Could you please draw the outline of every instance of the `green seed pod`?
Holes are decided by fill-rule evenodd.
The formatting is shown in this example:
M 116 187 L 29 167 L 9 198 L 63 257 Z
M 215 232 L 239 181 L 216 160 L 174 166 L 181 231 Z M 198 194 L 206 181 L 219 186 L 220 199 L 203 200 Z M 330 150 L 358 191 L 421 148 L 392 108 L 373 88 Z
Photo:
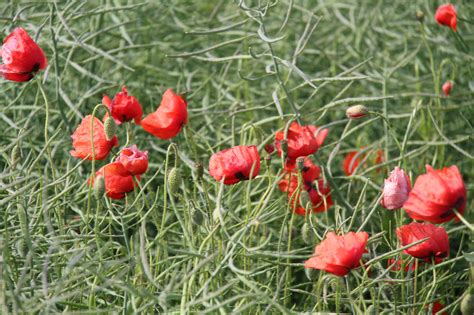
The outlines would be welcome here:
M 307 244 L 310 245 L 314 243 L 314 240 L 313 233 L 310 226 L 306 221 L 301 228 L 301 233 L 303 241 Z
M 17 145 L 14 146 L 11 152 L 11 164 L 12 166 L 16 165 L 16 164 L 21 158 L 21 148 L 18 143 Z
M 460 304 L 460 309 L 462 314 L 465 315 L 470 315 L 474 314 L 474 287 L 470 289 L 469 290 L 462 300 Z
M 203 164 L 200 162 L 195 162 L 194 166 L 196 171 L 196 178 L 197 176 L 198 180 L 201 180 L 203 177 L 204 171 Z
M 98 199 L 99 200 L 104 194 L 106 190 L 105 184 L 105 180 L 104 176 L 100 175 L 95 179 L 94 186 L 94 191 L 96 199 Z
M 112 140 L 116 133 L 116 124 L 113 118 L 108 116 L 104 123 L 104 129 L 106 137 L 106 138 L 108 141 Z
M 15 244 L 15 246 L 20 257 L 25 258 L 28 252 L 28 247 L 24 239 L 22 238 L 20 238 Z
M 180 172 L 178 168 L 174 167 L 169 171 L 168 176 L 168 186 L 169 192 L 173 195 L 177 194 L 178 191 L 180 186 L 181 178 Z
M 204 218 L 203 214 L 201 210 L 196 208 L 193 208 L 191 211 L 191 215 L 192 221 L 195 225 L 200 226 L 202 223 L 204 219 Z
M 304 208 L 306 209 L 309 204 L 311 203 L 311 199 L 309 194 L 306 190 L 302 190 L 300 194 L 300 205 Z

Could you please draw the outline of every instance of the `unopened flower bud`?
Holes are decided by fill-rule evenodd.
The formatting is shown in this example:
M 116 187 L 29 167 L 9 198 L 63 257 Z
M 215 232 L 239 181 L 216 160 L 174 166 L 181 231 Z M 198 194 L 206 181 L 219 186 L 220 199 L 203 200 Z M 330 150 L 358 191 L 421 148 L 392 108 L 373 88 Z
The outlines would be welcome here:
M 24 239 L 22 238 L 21 238 L 16 242 L 15 246 L 20 257 L 25 258 L 28 252 L 28 247 Z
M 423 11 L 419 10 L 417 10 L 415 16 L 417 20 L 421 23 L 423 23 L 425 15 Z
M 200 181 L 203 177 L 204 171 L 203 164 L 200 162 L 195 162 L 194 166 L 196 171 L 196 176 Z
M 447 81 L 443 84 L 442 89 L 445 96 L 449 96 L 453 87 L 453 82 L 451 81 Z
M 309 224 L 306 222 L 305 222 L 302 227 L 301 232 L 302 238 L 305 243 L 309 245 L 314 243 L 314 235 Z
M 346 116 L 350 119 L 356 119 L 364 117 L 368 114 L 368 108 L 363 105 L 356 105 L 349 107 L 346 111 Z
M 266 144 L 264 147 L 265 151 L 269 154 L 272 154 L 274 152 L 275 148 L 275 147 L 271 142 L 270 144 Z
M 191 215 L 192 221 L 194 224 L 198 226 L 202 224 L 204 218 L 203 214 L 201 210 L 196 208 L 193 208 L 191 211 Z
M 381 201 L 382 206 L 387 209 L 390 210 L 400 209 L 408 198 L 411 188 L 410 180 L 403 170 L 398 167 L 394 167 L 396 168 L 391 172 L 389 177 L 384 181 L 383 194 Z
M 104 176 L 100 175 L 95 179 L 94 186 L 94 192 L 97 199 L 100 199 L 104 194 L 106 190 L 105 184 L 105 180 Z
M 169 171 L 168 176 L 168 186 L 169 192 L 173 195 L 174 195 L 178 192 L 181 180 L 181 177 L 179 169 L 175 167 L 174 167 Z
M 471 288 L 467 290 L 469 291 L 467 293 L 462 300 L 460 306 L 460 308 L 462 315 L 469 315 L 474 314 L 474 287 Z
M 107 117 L 104 123 L 104 129 L 106 137 L 107 140 L 110 141 L 112 140 L 116 133 L 116 124 L 113 118 L 111 117 Z
M 309 203 L 311 203 L 311 199 L 309 194 L 306 190 L 302 190 L 300 194 L 300 205 L 304 208 L 306 208 Z
M 304 167 L 305 158 L 303 157 L 298 157 L 296 160 L 296 165 L 298 170 L 301 171 L 303 170 L 305 166 Z

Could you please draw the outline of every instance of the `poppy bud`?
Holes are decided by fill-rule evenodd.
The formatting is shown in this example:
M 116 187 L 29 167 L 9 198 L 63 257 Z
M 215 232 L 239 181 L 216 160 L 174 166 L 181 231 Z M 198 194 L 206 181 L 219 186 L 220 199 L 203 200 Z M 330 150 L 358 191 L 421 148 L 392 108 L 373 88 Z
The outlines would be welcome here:
M 298 157 L 296 160 L 296 165 L 298 170 L 301 171 L 303 170 L 305 166 L 304 167 L 305 158 L 303 157 Z
M 415 16 L 417 20 L 421 23 L 423 23 L 425 15 L 423 11 L 419 10 L 417 10 Z
M 106 139 L 107 141 L 111 141 L 115 135 L 116 133 L 116 124 L 113 118 L 109 117 L 107 117 L 104 123 L 104 128 Z
M 451 91 L 453 87 L 453 82 L 451 81 L 447 81 L 443 84 L 442 89 L 445 96 L 449 96 Z
M 265 151 L 269 154 L 272 154 L 274 152 L 275 148 L 276 147 L 272 144 L 266 144 L 264 147 Z
M 168 186 L 169 192 L 173 195 L 174 195 L 178 192 L 181 180 L 180 172 L 178 168 L 174 167 L 169 171 L 168 176 Z
M 461 313 L 464 315 L 467 315 L 474 314 L 474 287 L 473 287 L 469 289 L 467 293 L 462 300 L 460 306 Z
M 350 119 L 356 119 L 364 117 L 368 114 L 368 108 L 363 105 L 356 105 L 349 107 L 346 111 L 346 116 Z
M 20 257 L 25 258 L 28 252 L 28 248 L 26 244 L 26 243 L 23 238 L 20 238 L 15 244 L 15 246 Z
M 20 144 L 18 144 L 14 146 L 11 153 L 11 165 L 16 165 L 16 164 L 21 157 L 21 149 L 19 145 Z
M 105 181 L 104 176 L 98 176 L 95 181 L 94 186 L 94 192 L 97 199 L 100 199 L 104 194 L 106 190 L 105 185 Z
M 199 226 L 202 224 L 204 217 L 202 211 L 198 209 L 193 207 L 192 212 L 191 210 L 191 215 L 192 221 L 195 225 Z
M 302 190 L 300 194 L 300 204 L 304 209 L 309 204 L 307 203 L 311 203 L 311 199 L 309 194 L 306 190 Z
M 310 225 L 306 222 L 305 222 L 302 227 L 301 232 L 302 238 L 305 243 L 309 245 L 314 243 L 314 239 L 313 235 L 315 235 L 312 233 Z
M 203 165 L 202 163 L 198 161 L 199 162 L 195 162 L 194 166 L 196 170 L 196 175 L 199 180 L 201 180 L 203 177 L 204 172 Z

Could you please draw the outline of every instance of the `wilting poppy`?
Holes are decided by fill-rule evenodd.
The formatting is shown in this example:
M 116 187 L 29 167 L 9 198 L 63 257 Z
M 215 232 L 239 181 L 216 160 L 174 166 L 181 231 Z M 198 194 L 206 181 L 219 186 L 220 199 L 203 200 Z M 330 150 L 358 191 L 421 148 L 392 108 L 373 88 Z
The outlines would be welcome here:
M 441 262 L 443 258 L 447 257 L 449 253 L 449 243 L 448 236 L 445 229 L 442 227 L 438 227 L 429 223 L 423 223 L 413 222 L 409 224 L 400 227 L 395 231 L 403 247 L 404 246 L 408 245 L 420 240 L 427 238 L 425 241 L 408 248 L 404 250 L 405 253 L 417 258 L 425 260 L 427 262 L 431 262 L 433 258 L 436 263 Z
M 113 147 L 118 145 L 118 138 L 115 136 L 109 141 L 106 136 L 103 123 L 96 117 L 92 120 L 93 115 L 89 115 L 84 118 L 71 137 L 74 149 L 69 152 L 74 157 L 82 159 L 94 160 L 102 160 L 106 158 L 112 148 Z M 92 151 L 91 138 L 91 126 L 93 120 L 93 137 L 94 155 Z
M 259 173 L 260 167 L 260 157 L 256 146 L 252 145 L 253 146 L 236 146 L 216 153 L 211 156 L 209 164 L 209 174 L 217 181 L 224 179 L 224 185 L 231 185 L 241 181 L 256 177 Z
M 368 154 L 360 152 L 354 151 L 350 151 L 346 156 L 343 162 L 343 170 L 346 175 L 349 176 L 355 173 L 359 166 L 360 162 L 364 160 L 368 160 L 369 158 L 366 159 L 367 155 Z M 377 150 L 375 154 L 375 158 L 372 163 L 375 164 L 379 164 L 383 162 L 384 154 L 383 150 Z M 363 167 L 365 168 L 367 167 L 367 163 L 364 163 Z
M 131 121 L 133 118 L 136 124 L 140 123 L 143 112 L 140 104 L 136 98 L 128 94 L 125 86 L 122 87 L 122 92 L 117 93 L 112 101 L 106 94 L 102 99 L 102 103 L 108 107 L 115 121 L 119 126 L 122 122 Z
M 310 199 L 312 212 L 325 212 L 333 203 L 329 184 L 324 182 L 321 176 L 320 168 L 316 165 L 307 157 L 304 161 L 304 165 L 301 171 L 302 177 L 302 184 L 300 190 L 296 191 L 298 188 L 298 171 L 294 163 L 286 163 L 285 170 L 286 175 L 279 183 L 279 189 L 288 194 L 288 198 L 292 207 L 296 214 L 301 215 L 305 215 L 305 205 L 300 205 L 300 195 L 303 190 L 308 192 Z
M 19 27 L 11 32 L 4 40 L 1 50 L 1 55 L 3 64 L 0 65 L 0 73 L 5 79 L 18 82 L 23 82 L 31 80 L 39 70 L 45 69 L 47 65 L 47 59 L 43 51 L 33 40 L 23 28 Z
M 419 176 L 416 180 L 413 189 L 411 190 L 407 200 L 404 204 L 403 207 L 412 219 L 428 221 L 434 223 L 440 223 L 449 221 L 457 216 L 453 211 L 454 208 L 462 215 L 466 205 L 466 189 L 462 178 L 457 166 L 452 166 L 438 170 L 433 169 L 430 165 L 426 166 L 427 173 Z
M 395 167 L 395 169 L 391 173 L 388 179 L 385 179 L 384 183 L 383 192 L 381 203 L 384 208 L 391 210 L 400 209 L 403 205 L 406 200 L 411 189 L 410 179 L 399 167 Z
M 122 149 L 120 154 L 116 160 L 124 165 L 124 166 L 131 174 L 136 175 L 140 175 L 146 172 L 148 165 L 148 151 L 140 151 L 135 144 L 131 146 Z
M 457 25 L 457 13 L 455 7 L 450 3 L 446 3 L 448 4 L 440 5 L 437 9 L 435 15 L 435 19 L 440 25 L 444 25 L 449 27 L 455 31 L 456 31 Z
M 169 88 L 164 94 L 159 107 L 154 113 L 148 115 L 142 120 L 141 125 L 145 131 L 146 131 L 161 139 L 169 139 L 175 137 L 180 131 L 183 125 L 187 124 L 187 103 L 181 96 L 177 95 Z
M 124 198 L 127 193 L 133 190 L 135 185 L 134 178 L 130 172 L 126 169 L 122 163 L 118 162 L 113 162 L 106 165 L 97 171 L 95 177 L 103 176 L 105 183 L 105 189 L 107 196 L 113 199 L 120 199 Z M 93 185 L 94 181 L 93 179 L 91 184 Z
M 443 84 L 442 88 L 444 95 L 449 96 L 451 92 L 453 85 L 452 81 L 447 81 Z
M 328 133 L 328 129 L 322 129 L 316 126 L 310 125 L 304 126 L 300 125 L 296 122 L 293 122 L 288 129 L 287 138 L 288 143 L 287 158 L 294 161 L 298 157 L 302 156 L 304 157 L 317 152 L 322 145 Z M 275 133 L 275 141 L 279 155 L 282 155 L 280 142 L 284 139 L 284 131 L 280 131 Z
M 344 235 L 338 236 L 333 232 L 329 232 L 324 240 L 315 247 L 314 255 L 304 263 L 305 268 L 312 268 L 326 271 L 338 276 L 345 276 L 352 269 L 359 267 L 362 256 L 365 251 L 368 238 L 368 234 L 365 232 L 350 232 Z

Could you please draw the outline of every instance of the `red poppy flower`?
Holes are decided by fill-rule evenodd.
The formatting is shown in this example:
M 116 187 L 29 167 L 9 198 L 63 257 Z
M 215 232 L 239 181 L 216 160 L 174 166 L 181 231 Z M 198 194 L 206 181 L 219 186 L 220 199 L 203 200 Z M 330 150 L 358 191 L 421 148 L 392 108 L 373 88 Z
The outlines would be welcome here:
M 154 113 L 150 114 L 142 120 L 141 125 L 145 131 L 146 131 L 161 139 L 169 139 L 175 137 L 180 131 L 183 125 L 187 124 L 187 103 L 181 96 L 177 95 L 169 88 L 164 94 L 159 107 Z
M 441 310 L 446 306 L 444 305 L 438 301 L 436 301 L 433 303 L 432 310 L 432 314 L 443 315 L 449 315 L 448 312 L 445 312 L 439 313 L 440 309 Z
M 440 5 L 436 11 L 435 15 L 435 19 L 440 25 L 444 25 L 449 27 L 455 31 L 456 31 L 457 25 L 457 13 L 455 7 L 450 3 L 446 3 L 448 4 Z
M 444 83 L 442 87 L 443 93 L 447 96 L 449 96 L 451 92 L 453 85 L 452 81 L 448 81 Z
M 429 238 L 425 241 L 415 245 L 404 250 L 404 252 L 416 258 L 423 259 L 427 262 L 431 262 L 434 258 L 436 263 L 441 262 L 443 258 L 447 257 L 449 253 L 449 242 L 447 233 L 443 227 L 438 227 L 429 223 L 422 223 L 414 222 L 400 227 L 395 231 L 403 247 L 425 238 Z
M 366 160 L 366 158 L 367 154 L 361 152 L 353 151 L 347 154 L 343 162 L 343 167 L 344 173 L 348 176 L 349 176 L 355 173 L 358 168 L 359 164 L 361 160 Z M 377 150 L 376 153 L 375 158 L 373 162 L 375 164 L 379 164 L 383 162 L 383 157 L 384 153 L 383 150 Z M 366 168 L 368 164 L 364 164 L 363 167 Z
M 74 149 L 69 152 L 74 157 L 82 159 L 94 160 L 102 160 L 106 158 L 112 148 L 113 147 L 118 145 L 118 138 L 115 136 L 109 141 L 106 136 L 103 123 L 98 118 L 94 117 L 93 124 L 93 135 L 94 155 L 92 151 L 91 140 L 91 133 L 92 115 L 89 115 L 84 118 L 71 137 L 72 139 Z
M 272 144 L 266 144 L 264 147 L 265 151 L 269 154 L 272 154 L 275 150 L 275 146 Z
M 328 133 L 328 129 L 322 129 L 313 125 L 301 126 L 297 122 L 293 122 L 289 127 L 287 136 L 288 146 L 287 158 L 294 161 L 297 157 L 310 155 L 317 152 L 322 145 Z M 275 141 L 279 155 L 281 155 L 281 150 L 280 141 L 284 139 L 284 131 L 280 131 L 275 133 Z
M 125 86 L 122 87 L 122 92 L 117 93 L 112 101 L 106 94 L 102 99 L 102 103 L 108 107 L 117 125 L 119 125 L 123 122 L 129 121 L 134 119 L 136 124 L 140 123 L 142 115 L 143 114 L 141 105 L 135 97 L 128 95 L 127 90 Z
M 398 167 L 396 167 L 391 173 L 388 179 L 385 179 L 384 183 L 383 192 L 383 196 L 381 202 L 382 206 L 387 209 L 391 210 L 400 209 L 403 205 L 406 200 L 411 189 L 410 179 L 405 173 L 405 172 Z
M 122 163 L 129 172 L 134 175 L 140 175 L 146 172 L 148 165 L 148 152 L 139 150 L 135 144 L 129 147 L 123 148 L 120 154 L 115 161 Z
M 286 163 L 285 168 L 286 175 L 278 184 L 280 190 L 287 193 L 289 201 L 296 214 L 301 215 L 305 215 L 306 212 L 304 207 L 300 203 L 300 194 L 303 189 L 308 192 L 312 206 L 312 212 L 323 212 L 333 205 L 333 200 L 332 202 L 330 187 L 328 183 L 324 183 L 324 179 L 320 178 L 321 174 L 320 168 L 316 165 L 307 157 L 304 162 L 304 166 L 301 171 L 302 177 L 302 185 L 299 191 L 295 192 L 298 187 L 298 171 L 294 163 Z
M 320 244 L 315 247 L 314 255 L 309 260 L 305 261 L 305 268 L 312 268 L 326 271 L 338 276 L 345 276 L 350 270 L 358 267 L 363 254 L 366 250 L 366 245 L 368 238 L 368 234 L 365 232 L 357 232 L 359 233 L 350 232 L 344 235 L 338 236 L 333 232 L 329 232 L 324 240 Z
M 3 64 L 0 65 L 0 74 L 7 80 L 19 82 L 23 82 L 31 80 L 39 70 L 45 69 L 47 65 L 47 59 L 43 51 L 33 40 L 24 29 L 19 27 L 15 29 L 4 39 L 1 54 Z
M 135 185 L 134 178 L 130 172 L 126 169 L 122 163 L 118 162 L 113 162 L 106 165 L 97 171 L 95 177 L 104 176 L 105 186 L 107 196 L 113 199 L 120 199 L 124 198 L 127 193 L 133 190 Z M 94 180 L 92 180 L 90 185 L 94 185 Z
M 466 205 L 466 189 L 462 178 L 457 166 L 452 166 L 438 170 L 433 169 L 430 165 L 426 166 L 427 173 L 419 176 L 416 180 L 414 186 L 409 195 L 407 200 L 404 204 L 403 207 L 412 219 L 428 221 L 434 223 L 440 223 L 449 221 L 457 216 L 453 211 L 454 208 L 462 215 Z
M 231 185 L 239 182 L 243 180 L 247 180 L 251 178 L 255 178 L 259 173 L 260 167 L 260 157 L 256 146 L 252 145 L 253 146 L 236 146 L 216 153 L 212 155 L 209 164 L 209 174 L 217 181 L 224 179 L 224 185 Z

